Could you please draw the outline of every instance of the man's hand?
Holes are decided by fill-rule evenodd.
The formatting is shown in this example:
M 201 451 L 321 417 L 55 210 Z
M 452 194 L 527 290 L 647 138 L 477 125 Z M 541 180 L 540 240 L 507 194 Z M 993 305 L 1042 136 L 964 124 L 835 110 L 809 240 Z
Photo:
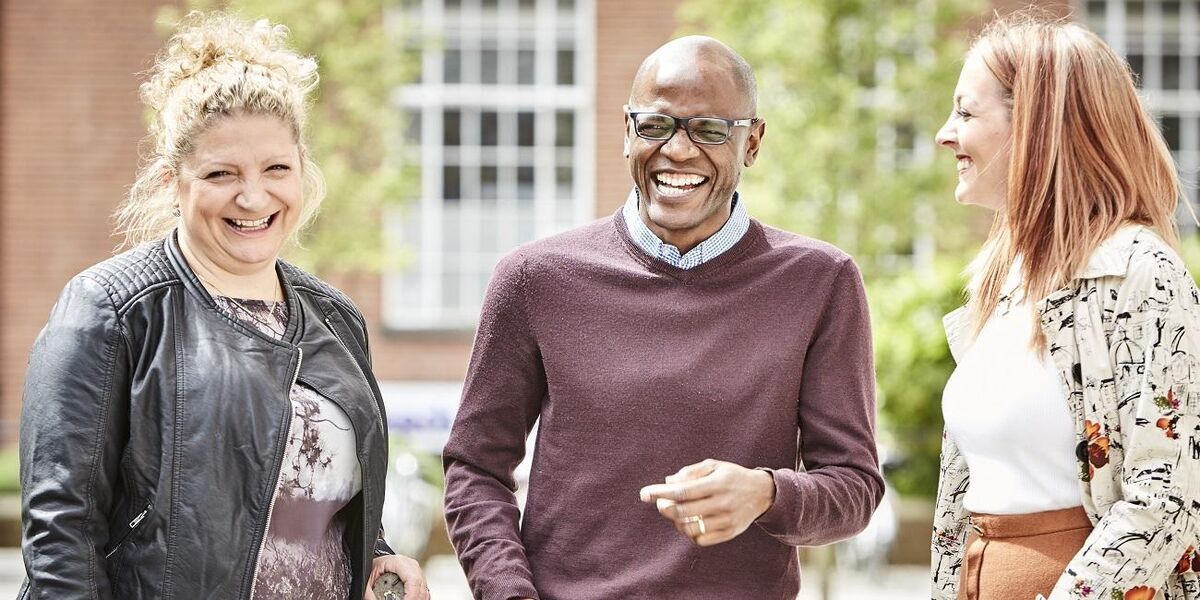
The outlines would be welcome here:
M 419 564 L 414 559 L 399 555 L 388 555 L 378 557 L 374 559 L 364 595 L 364 600 L 384 600 L 375 598 L 372 588 L 377 578 L 387 572 L 395 573 L 403 583 L 405 589 L 404 600 L 430 600 L 430 595 L 427 583 Z
M 709 459 L 687 466 L 665 479 L 666 483 L 646 486 L 640 490 L 642 502 L 655 503 L 660 513 L 675 524 L 676 529 L 693 540 L 698 546 L 710 546 L 733 539 L 746 530 L 752 522 L 769 509 L 774 502 L 775 488 L 773 477 L 766 471 L 750 469 L 732 463 Z

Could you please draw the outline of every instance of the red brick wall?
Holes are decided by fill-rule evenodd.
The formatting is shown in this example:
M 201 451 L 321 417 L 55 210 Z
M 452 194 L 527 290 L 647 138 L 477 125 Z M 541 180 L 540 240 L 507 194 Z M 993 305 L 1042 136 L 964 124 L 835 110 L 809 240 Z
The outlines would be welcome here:
M 153 14 L 163 0 L 115 0 L 111 2 L 4 0 L 0 12 L 0 361 L 0 444 L 13 440 L 27 352 L 60 288 L 71 275 L 108 256 L 116 242 L 110 235 L 110 214 L 135 174 L 137 143 L 144 135 L 135 74 L 147 68 L 162 39 L 153 28 Z M 679 1 L 645 2 L 630 0 L 597 0 L 597 215 L 608 214 L 624 199 L 630 181 L 621 154 L 621 113 L 633 74 L 643 57 L 674 34 L 675 22 L 662 16 L 673 12 Z M 472 335 L 468 332 L 413 334 L 382 331 L 380 281 L 368 275 L 332 278 L 358 302 L 375 328 L 372 341 L 377 373 L 381 379 L 459 380 L 465 375 Z
M 113 246 L 109 216 L 135 174 L 137 144 L 144 134 L 135 73 L 147 69 L 161 41 L 153 26 L 156 7 L 166 3 L 162 0 L 81 0 L 61 1 L 3 0 L 0 4 L 0 156 L 0 445 L 14 440 L 27 352 L 59 291 L 69 277 L 110 254 Z
M 362 311 L 371 329 L 371 347 L 375 375 L 381 380 L 458 381 L 465 377 L 473 335 L 471 331 L 458 331 L 419 333 L 385 331 L 382 327 L 381 280 L 378 276 L 354 275 L 326 279 L 351 296 Z
M 598 215 L 606 215 L 614 211 L 627 197 L 632 184 L 622 152 L 624 134 L 622 108 L 627 101 L 633 76 L 644 58 L 660 45 L 673 38 L 678 26 L 673 18 L 663 18 L 674 14 L 681 0 L 597 0 L 596 67 L 596 203 Z
M 673 14 L 680 0 L 596 0 L 596 150 L 596 216 L 607 215 L 626 198 L 631 182 L 621 151 L 623 135 L 621 108 L 626 101 L 634 73 L 646 55 L 673 36 L 676 26 L 674 19 L 664 18 Z M 470 333 L 432 333 L 428 334 L 388 333 L 376 329 L 372 343 L 377 377 L 383 379 L 461 380 L 465 375 L 472 337 Z M 373 324 L 381 323 L 379 281 L 367 278 L 339 281 L 345 291 L 353 297 Z
M 137 144 L 144 134 L 135 73 L 146 70 L 162 39 L 153 26 L 155 10 L 170 0 L 0 0 L 0 446 L 13 440 L 28 349 L 64 282 L 79 270 L 108 256 L 113 247 L 110 214 L 134 176 Z M 672 15 L 682 0 L 596 0 L 596 216 L 611 213 L 624 199 L 631 185 L 622 152 L 622 111 L 635 70 L 646 55 L 673 36 L 677 27 Z M 465 375 L 471 340 L 470 332 L 407 334 L 382 332 L 380 281 L 373 276 L 332 278 L 360 304 L 373 328 L 373 349 L 380 379 L 459 380 Z M 997 6 L 1013 6 L 1017 0 L 997 0 Z

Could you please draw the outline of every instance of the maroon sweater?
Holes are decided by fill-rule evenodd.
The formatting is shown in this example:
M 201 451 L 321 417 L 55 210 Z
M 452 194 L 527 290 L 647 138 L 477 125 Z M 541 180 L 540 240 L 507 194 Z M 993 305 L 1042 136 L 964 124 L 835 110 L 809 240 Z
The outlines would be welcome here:
M 632 242 L 619 212 L 584 227 L 520 247 L 500 261 L 489 284 L 458 414 L 445 450 L 447 527 L 476 598 L 495 600 L 528 597 L 544 600 L 639 599 L 795 599 L 800 584 L 795 546 L 825 544 L 848 537 L 864 528 L 883 493 L 874 440 L 874 384 L 868 312 L 858 269 L 846 254 L 827 244 L 763 226 L 755 220 L 736 246 L 694 269 L 681 270 L 648 256 Z M 706 457 L 774 470 L 775 504 L 739 537 L 711 547 L 697 547 L 639 497 L 639 489 Z M 523 522 L 514 497 L 513 470 L 522 459 L 529 430 L 540 421 Z

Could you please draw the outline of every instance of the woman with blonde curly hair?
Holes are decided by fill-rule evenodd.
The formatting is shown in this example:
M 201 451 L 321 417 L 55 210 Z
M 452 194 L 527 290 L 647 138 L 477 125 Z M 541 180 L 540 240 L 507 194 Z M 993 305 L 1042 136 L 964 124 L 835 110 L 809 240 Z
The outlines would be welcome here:
M 369 587 L 383 571 L 397 572 L 407 585 L 406 599 L 427 599 L 428 591 L 416 561 L 392 554 L 380 533 L 387 454 L 385 410 L 371 369 L 364 318 L 345 294 L 278 258 L 281 250 L 315 213 L 323 195 L 322 179 L 303 142 L 307 97 L 317 84 L 316 62 L 285 47 L 286 28 L 263 21 L 249 24 L 228 16 L 193 14 L 182 24 L 159 57 L 141 94 L 153 114 L 153 149 L 116 218 L 131 249 L 86 270 L 67 283 L 32 351 L 26 381 L 20 440 L 24 533 L 22 546 L 27 575 L 22 598 L 374 598 Z
M 988 25 L 969 52 L 954 94 L 954 110 L 936 138 L 958 158 L 957 201 L 995 211 L 994 227 L 974 265 L 967 306 L 947 316 L 944 324 L 957 365 L 942 398 L 946 426 L 932 548 L 932 592 L 934 599 L 1021 599 L 1174 600 L 1200 597 L 1200 521 L 1200 293 L 1178 253 L 1175 214 L 1181 193 L 1174 163 L 1159 130 L 1139 100 L 1128 64 L 1098 37 L 1081 26 L 1022 13 Z

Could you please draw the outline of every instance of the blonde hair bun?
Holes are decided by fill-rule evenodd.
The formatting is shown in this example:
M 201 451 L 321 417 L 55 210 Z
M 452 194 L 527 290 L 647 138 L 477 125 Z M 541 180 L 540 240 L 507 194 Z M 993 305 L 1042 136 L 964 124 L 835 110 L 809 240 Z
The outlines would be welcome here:
M 324 195 L 324 182 L 317 167 L 307 153 L 303 134 L 309 94 L 315 90 L 319 82 L 316 60 L 287 48 L 288 28 L 264 19 L 252 22 L 219 12 L 206 14 L 193 11 L 182 20 L 148 72 L 148 80 L 140 86 L 142 100 L 153 113 L 149 136 L 153 149 L 147 156 L 125 201 L 115 214 L 119 232 L 125 236 L 125 245 L 135 245 L 163 237 L 176 226 L 174 186 L 167 184 L 178 174 L 181 161 L 193 151 L 196 138 L 218 118 L 240 112 L 275 116 L 288 126 L 301 150 L 305 205 L 300 229 L 311 219 Z

